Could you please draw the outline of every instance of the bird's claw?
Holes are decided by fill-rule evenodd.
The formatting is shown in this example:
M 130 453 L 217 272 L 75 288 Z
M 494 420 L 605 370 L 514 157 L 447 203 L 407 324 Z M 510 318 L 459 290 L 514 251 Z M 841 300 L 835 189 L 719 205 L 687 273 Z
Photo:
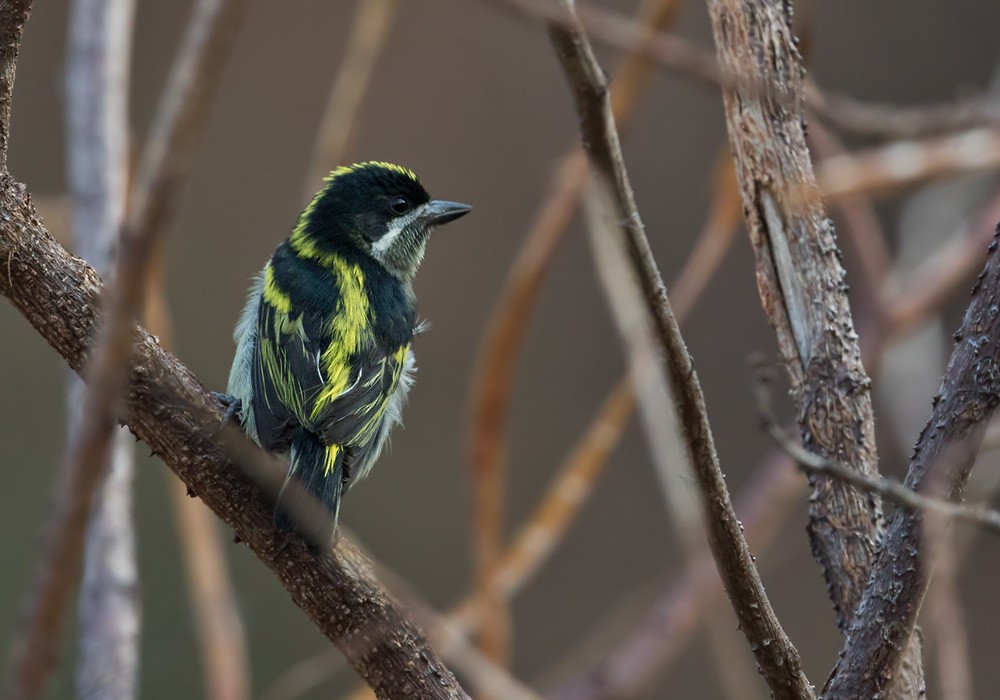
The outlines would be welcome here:
M 212 394 L 214 398 L 226 407 L 216 435 L 220 434 L 228 422 L 234 418 L 240 411 L 242 407 L 242 401 L 238 398 L 231 395 L 213 391 Z

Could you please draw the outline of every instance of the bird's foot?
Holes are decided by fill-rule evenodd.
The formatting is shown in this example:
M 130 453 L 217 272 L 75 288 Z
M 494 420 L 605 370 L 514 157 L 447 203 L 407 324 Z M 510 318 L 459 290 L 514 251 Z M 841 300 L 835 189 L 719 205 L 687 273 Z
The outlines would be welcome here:
M 240 411 L 242 407 L 242 401 L 238 398 L 232 395 L 213 391 L 212 394 L 214 398 L 226 407 L 216 435 L 222 432 L 227 423 L 235 417 Z

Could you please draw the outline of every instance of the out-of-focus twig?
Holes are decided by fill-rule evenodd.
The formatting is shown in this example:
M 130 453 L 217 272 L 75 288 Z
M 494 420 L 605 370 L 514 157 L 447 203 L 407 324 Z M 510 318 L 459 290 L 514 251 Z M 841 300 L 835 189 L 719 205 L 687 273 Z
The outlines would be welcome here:
M 820 456 L 806 450 L 788 436 L 775 419 L 770 407 L 770 384 L 772 379 L 763 372 L 759 372 L 755 388 L 758 408 L 766 431 L 781 449 L 785 451 L 803 471 L 813 474 L 821 474 L 848 483 L 865 492 L 875 493 L 910 511 L 932 511 L 939 516 L 972 524 L 995 534 L 1000 534 L 1000 512 L 994 511 L 984 504 L 971 504 L 957 503 L 924 495 L 895 480 L 883 478 L 873 478 L 850 469 L 838 461 Z
M 245 0 L 201 0 L 196 8 L 156 118 L 123 221 L 118 261 L 104 298 L 105 321 L 85 372 L 89 387 L 82 405 L 83 420 L 71 447 L 66 490 L 73 501 L 59 506 L 50 531 L 50 542 L 34 594 L 28 628 L 10 682 L 11 696 L 18 696 L 17 688 L 29 688 L 41 679 L 51 654 L 47 649 L 60 626 L 70 585 L 79 567 L 80 551 L 95 492 L 109 455 L 111 439 L 130 362 L 134 315 L 141 307 L 144 280 L 151 253 L 155 248 L 163 221 L 187 167 L 209 102 L 201 96 L 212 94 L 234 34 L 235 24 L 245 6 Z
M 932 637 L 937 663 L 940 697 L 950 700 L 972 700 L 974 695 L 967 632 L 956 579 L 958 563 L 952 540 L 939 547 L 935 562 L 936 566 L 933 580 L 927 593 L 927 615 L 925 619 L 926 628 Z M 943 537 L 952 537 L 951 533 L 945 532 Z
M 890 139 L 909 139 L 955 132 L 982 126 L 995 126 L 1000 124 L 1000 103 L 994 95 L 985 94 L 940 104 L 911 107 L 863 102 L 847 95 L 821 90 L 807 78 L 806 89 L 810 107 L 826 123 L 839 131 L 860 135 Z
M 731 158 L 727 147 L 721 149 L 713 178 L 713 197 L 705 224 L 697 238 L 692 252 L 669 291 L 670 300 L 679 322 L 683 323 L 730 248 L 742 221 L 741 201 Z
M 72 5 L 66 71 L 68 165 L 72 207 L 72 227 L 75 250 L 105 276 L 110 275 L 126 197 L 128 133 L 128 81 L 135 6 L 133 0 L 77 0 Z M 77 696 L 132 700 L 137 692 L 141 614 L 133 516 L 134 447 L 126 429 L 115 429 L 113 443 L 87 530 L 78 607 L 78 652 L 75 678 Z M 83 382 L 73 374 L 68 385 L 69 445 L 74 443 L 85 393 Z M 58 482 L 66 487 L 72 483 L 71 474 L 62 473 Z M 58 624 L 49 643 L 53 649 L 58 645 Z M 59 503 L 71 503 L 68 493 L 57 498 Z
M 524 336 L 532 307 L 556 248 L 575 210 L 586 172 L 586 162 L 582 149 L 576 147 L 567 155 L 556 177 L 551 196 L 543 205 L 512 266 L 483 336 L 473 387 L 473 419 L 470 438 L 473 472 L 474 529 L 476 546 L 476 586 L 488 610 L 488 619 L 480 633 L 483 645 L 493 659 L 505 656 L 508 642 L 507 613 L 501 601 L 488 598 L 489 578 L 499 565 L 504 493 L 503 461 L 504 457 L 504 433 L 516 354 Z M 647 58 L 631 52 L 623 61 L 614 79 L 615 93 L 612 98 L 616 118 L 623 123 L 629 120 L 640 92 L 647 80 L 651 67 Z M 641 13 L 640 25 L 658 30 L 669 24 L 681 6 L 680 0 L 650 0 Z
M 337 165 L 345 162 L 350 146 L 356 135 L 361 108 L 371 82 L 373 72 L 385 42 L 397 5 L 397 0 L 365 0 L 356 4 L 356 14 L 339 70 L 329 93 L 304 183 L 303 200 L 309 201 L 319 187 L 322 178 Z
M 874 193 L 887 191 L 945 176 L 996 169 L 1000 166 L 1000 131 L 987 128 L 975 128 L 956 134 L 918 141 L 898 141 L 866 151 L 844 154 L 820 161 L 816 166 L 816 177 L 820 190 L 828 200 L 861 192 Z
M 894 333 L 902 333 L 912 328 L 933 310 L 938 308 L 972 278 L 975 272 L 981 266 L 983 251 L 990 241 L 996 221 L 1000 221 L 1000 187 L 997 192 L 960 230 L 955 232 L 932 254 L 895 287 L 885 291 L 885 304 L 890 317 L 890 325 Z
M 224 66 L 232 52 L 238 27 L 246 10 L 245 0 L 203 3 L 197 8 L 175 61 L 159 111 L 157 120 L 144 150 L 146 162 L 160 154 L 159 192 L 144 194 L 141 189 L 132 193 L 133 197 L 147 202 L 146 207 L 160 210 L 152 224 L 158 231 L 150 250 L 145 284 L 144 317 L 148 328 L 167 350 L 173 347 L 173 335 L 164 282 L 162 233 L 174 211 L 180 184 L 190 169 L 199 135 L 204 129 Z M 227 558 L 213 520 L 204 504 L 188 497 L 184 486 L 168 475 L 166 484 L 174 510 L 197 631 L 207 697 L 213 700 L 242 700 L 250 696 L 250 672 L 243 626 L 226 565 Z M 159 141 L 171 142 L 171 151 L 160 151 L 164 144 Z
M 610 106 L 606 79 L 579 24 L 571 30 L 553 23 L 549 32 L 572 91 L 580 119 L 582 140 L 590 162 L 597 194 L 605 213 L 609 233 L 619 238 L 641 287 L 666 359 L 666 365 L 677 407 L 680 426 L 700 488 L 709 532 L 709 541 L 743 631 L 775 698 L 813 698 L 812 688 L 802 671 L 798 654 L 781 627 L 766 596 L 741 527 L 733 511 L 717 457 L 701 389 L 649 247 L 623 163 L 618 136 Z M 573 2 L 566 0 L 563 5 L 572 12 Z

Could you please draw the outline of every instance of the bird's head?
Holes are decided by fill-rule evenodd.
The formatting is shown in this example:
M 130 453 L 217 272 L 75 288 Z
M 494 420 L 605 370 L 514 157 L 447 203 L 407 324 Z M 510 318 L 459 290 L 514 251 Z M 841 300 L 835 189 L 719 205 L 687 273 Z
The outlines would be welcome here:
M 324 252 L 335 252 L 347 247 L 359 250 L 373 258 L 391 273 L 403 280 L 410 282 L 422 260 L 429 235 L 436 226 L 455 220 L 472 210 L 468 205 L 442 200 L 432 200 L 413 172 L 401 166 L 383 162 L 370 161 L 336 169 L 326 178 L 326 184 L 302 214 L 293 236 L 302 236 L 313 246 Z

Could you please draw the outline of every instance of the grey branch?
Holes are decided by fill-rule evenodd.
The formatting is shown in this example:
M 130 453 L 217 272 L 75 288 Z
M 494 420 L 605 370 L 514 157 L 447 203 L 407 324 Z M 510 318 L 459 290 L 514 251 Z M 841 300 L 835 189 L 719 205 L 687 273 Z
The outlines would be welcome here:
M 681 428 L 698 481 L 706 515 L 710 546 L 743 630 L 766 680 L 775 698 L 813 698 L 812 688 L 802 671 L 798 653 L 781 627 L 764 592 L 753 558 L 734 513 L 719 465 L 700 385 L 668 300 L 662 280 L 650 250 L 625 169 L 610 104 L 607 80 L 579 23 L 552 22 L 549 32 L 575 98 L 584 143 L 602 203 L 616 222 L 631 264 L 637 275 L 660 342 L 666 354 L 667 371 L 678 406 Z M 562 4 L 572 14 L 572 1 Z
M 928 496 L 918 492 L 893 479 L 871 477 L 850 469 L 840 462 L 807 451 L 787 434 L 775 419 L 770 406 L 769 378 L 760 376 L 757 382 L 757 402 L 765 430 L 781 449 L 793 459 L 799 468 L 807 473 L 827 476 L 848 483 L 862 491 L 877 494 L 909 511 L 930 511 L 949 520 L 962 521 L 976 526 L 994 534 L 1000 535 L 1000 512 L 989 508 L 986 504 L 970 504 L 958 503 Z
M 930 417 L 917 442 L 904 485 L 915 492 L 928 480 L 947 484 L 949 500 L 960 501 L 987 426 L 1000 404 L 1000 262 L 994 253 L 997 244 L 996 237 L 990 247 L 991 255 L 973 290 L 973 297 L 962 325 Z M 831 699 L 881 697 L 896 679 L 902 658 L 901 652 L 914 631 L 916 617 L 929 581 L 930 549 L 921 532 L 923 511 L 899 510 L 892 517 L 879 550 L 892 556 L 879 556 L 857 612 L 850 625 L 840 660 L 827 684 L 824 696 Z
M 127 189 L 128 87 L 135 0 L 77 0 L 73 3 L 66 66 L 68 166 L 73 205 L 73 236 L 76 252 L 92 263 L 102 276 L 110 273 Z M 101 697 L 110 700 L 130 700 L 137 696 L 141 613 L 133 520 L 134 444 L 126 429 L 115 429 L 109 463 L 102 466 L 105 476 L 97 494 L 88 527 L 79 597 L 76 690 L 78 697 Z M 80 419 L 85 387 L 77 376 L 69 377 L 68 402 L 70 440 Z M 64 473 L 59 483 L 66 485 L 72 483 Z M 58 634 L 49 644 L 58 649 Z M 72 501 L 69 493 L 58 502 Z

